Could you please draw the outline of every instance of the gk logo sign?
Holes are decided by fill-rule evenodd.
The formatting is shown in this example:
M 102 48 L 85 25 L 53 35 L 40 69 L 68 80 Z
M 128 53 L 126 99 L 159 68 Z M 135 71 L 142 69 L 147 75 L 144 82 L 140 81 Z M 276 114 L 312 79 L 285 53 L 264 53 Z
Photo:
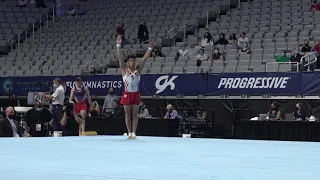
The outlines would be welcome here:
M 163 92 L 169 85 L 171 90 L 174 90 L 175 86 L 175 83 L 173 81 L 179 76 L 172 76 L 169 80 L 169 76 L 167 75 L 163 75 L 165 76 L 161 76 L 156 80 L 155 85 L 156 89 L 157 88 L 156 94 L 158 94 L 162 92 Z M 162 84 L 161 82 L 164 80 L 164 81 Z

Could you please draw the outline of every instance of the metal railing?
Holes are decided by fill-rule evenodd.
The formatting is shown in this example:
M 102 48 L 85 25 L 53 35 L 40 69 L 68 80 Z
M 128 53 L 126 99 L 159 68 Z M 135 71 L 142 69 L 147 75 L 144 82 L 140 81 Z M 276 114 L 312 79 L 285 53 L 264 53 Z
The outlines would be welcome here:
M 123 56 L 124 58 L 131 54 L 131 49 L 122 49 Z M 114 53 L 114 59 L 118 60 L 118 55 L 116 50 Z M 142 48 L 142 44 L 141 44 L 140 48 Z
M 48 29 L 49 23 L 48 25 L 49 19 L 49 13 L 43 13 L 37 20 L 32 23 L 32 25 L 31 29 L 29 28 L 22 30 L 17 36 L 17 40 L 14 36 L 13 38 L 8 40 L 9 43 L 11 47 L 11 51 L 12 53 L 14 43 L 15 44 L 16 42 L 19 49 L 22 39 L 25 39 L 27 43 L 27 38 L 29 34 L 29 31 L 33 30 L 32 31 L 32 37 L 34 40 L 35 35 L 35 32 L 38 27 L 39 27 L 40 33 L 42 32 L 41 25 L 42 27 L 43 20 L 44 18 L 42 17 L 46 17 L 46 25 Z
M 270 70 L 269 66 L 272 65 L 272 67 L 273 67 L 277 66 L 278 70 L 276 71 L 270 71 L 271 72 L 278 72 L 279 70 L 279 66 L 282 64 L 290 64 L 291 66 L 290 67 L 290 72 L 292 68 L 294 68 L 294 66 L 291 65 L 294 65 L 296 65 L 296 69 L 297 73 L 299 71 L 299 67 L 300 63 L 298 62 L 267 62 L 266 65 L 266 72 L 270 72 L 268 71 Z M 275 69 L 271 69 L 273 70 Z
M 35 32 L 39 27 L 39 34 L 43 33 L 42 32 L 42 26 L 44 19 L 45 21 L 47 29 L 49 26 L 49 14 L 51 13 L 45 13 L 40 16 L 36 21 L 32 23 L 32 29 L 31 27 L 32 33 L 32 39 L 35 39 Z M 18 48 L 19 48 L 22 40 L 25 39 L 27 43 L 27 38 L 29 34 L 29 30 L 31 29 L 24 29 L 26 30 L 22 30 L 18 35 L 18 37 L 16 41 L 17 43 Z M 62 6 L 62 1 L 59 2 L 61 2 L 59 8 L 53 7 L 52 18 L 53 24 L 55 21 L 55 17 L 56 11 L 60 9 Z M 13 43 L 14 45 L 15 39 L 13 38 L 7 41 L 10 42 L 11 49 L 11 53 L 13 49 Z
M 33 23 L 32 27 L 33 26 L 32 30 L 33 40 L 35 37 L 35 31 L 38 27 L 39 29 L 39 34 L 43 33 L 42 32 L 42 26 L 43 20 L 43 16 L 39 18 Z M 46 26 L 48 29 L 49 23 L 48 25 L 49 18 L 49 14 L 47 14 L 49 13 L 45 14 L 46 18 Z
M 210 8 L 212 9 L 207 10 L 206 23 L 206 28 L 210 28 L 209 27 L 210 18 L 214 16 L 215 15 L 217 15 L 217 20 L 219 20 L 220 16 L 220 12 L 219 8 L 215 7 Z
M 168 38 L 172 38 L 176 36 L 177 32 L 177 28 L 173 28 L 169 30 L 168 30 L 166 34 Z
M 316 52 L 312 52 L 306 55 L 301 58 L 300 63 L 302 66 L 303 67 L 308 66 L 307 71 L 310 71 L 310 65 L 316 62 L 317 62 L 317 57 L 318 53 Z M 307 63 L 305 64 L 306 61 Z M 306 60 L 307 58 L 307 61 Z
M 143 44 L 149 43 L 148 42 L 152 39 L 147 39 L 149 40 L 143 41 L 140 45 L 140 49 L 143 49 Z M 131 52 L 131 51 L 130 50 L 130 52 Z
M 27 44 L 28 30 L 24 30 L 22 31 L 18 34 L 18 38 L 17 42 L 18 48 L 20 47 L 20 43 L 22 39 L 26 39 L 25 40 Z
M 103 66 L 103 61 L 100 59 L 96 59 L 98 60 L 89 61 L 91 62 L 86 63 L 86 67 L 87 71 L 91 71 L 92 70 L 88 68 L 91 67 L 90 64 L 93 64 L 93 68 L 94 66 L 95 68 L 96 62 L 100 62 L 101 63 L 97 66 L 100 67 L 102 64 Z
M 61 9 L 62 5 L 62 0 L 60 0 L 58 5 L 57 3 L 56 6 L 55 5 L 52 9 L 52 22 L 55 23 L 56 13 L 57 11 Z
M 187 32 L 192 29 L 195 28 L 195 34 L 197 33 L 198 27 L 198 19 L 191 19 L 191 20 L 184 24 L 184 35 L 183 40 L 185 44 L 186 42 L 186 40 Z M 191 27 L 188 27 L 189 26 Z
M 177 28 L 173 28 L 169 30 L 166 32 L 167 39 L 168 37 L 170 40 L 171 47 L 173 45 L 175 45 L 175 38 L 177 34 Z

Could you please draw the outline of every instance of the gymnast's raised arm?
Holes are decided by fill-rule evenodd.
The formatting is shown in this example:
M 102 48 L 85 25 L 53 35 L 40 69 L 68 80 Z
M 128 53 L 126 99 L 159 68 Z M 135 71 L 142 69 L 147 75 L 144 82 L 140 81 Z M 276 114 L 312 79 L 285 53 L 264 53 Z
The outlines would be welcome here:
M 147 51 L 144 56 L 143 56 L 141 61 L 139 65 L 138 72 L 140 75 L 142 71 L 147 60 L 150 56 L 152 52 L 152 51 L 156 45 L 156 42 L 154 40 L 150 40 L 149 43 L 149 47 Z
M 118 35 L 116 41 L 118 60 L 119 58 L 119 63 L 121 71 L 122 76 L 124 76 L 126 73 L 126 68 L 128 67 L 126 67 L 123 55 L 123 53 L 121 49 L 122 38 L 121 35 Z

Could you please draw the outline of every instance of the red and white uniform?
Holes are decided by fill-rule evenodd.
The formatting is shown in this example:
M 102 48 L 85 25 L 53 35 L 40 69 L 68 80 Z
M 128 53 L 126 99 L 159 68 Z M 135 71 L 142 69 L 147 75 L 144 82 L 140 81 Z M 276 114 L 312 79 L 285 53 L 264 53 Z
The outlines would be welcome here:
M 123 76 L 124 88 L 124 92 L 122 96 L 121 101 L 120 103 L 123 105 L 139 105 L 140 103 L 140 96 L 139 87 L 140 79 L 140 75 L 136 69 L 134 72 L 132 72 L 128 69 L 126 74 Z
M 87 98 L 85 89 L 85 85 L 84 87 L 83 85 L 81 89 L 77 89 L 75 86 L 74 91 L 74 95 L 76 103 L 75 108 L 76 113 L 80 113 L 81 110 L 85 110 L 89 109 L 87 107 Z

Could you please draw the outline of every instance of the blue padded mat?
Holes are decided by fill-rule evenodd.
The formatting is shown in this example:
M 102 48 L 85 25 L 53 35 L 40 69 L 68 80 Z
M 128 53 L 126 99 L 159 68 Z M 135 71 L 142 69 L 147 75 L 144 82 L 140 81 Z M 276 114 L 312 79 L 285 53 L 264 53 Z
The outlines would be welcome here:
M 207 180 L 291 180 L 308 180 L 320 178 L 320 143 L 268 141 L 238 140 L 208 139 L 192 139 L 157 137 L 139 137 L 135 140 L 128 140 L 122 136 L 102 136 L 87 137 L 33 138 L 0 138 L 0 180 L 99 180 Z

